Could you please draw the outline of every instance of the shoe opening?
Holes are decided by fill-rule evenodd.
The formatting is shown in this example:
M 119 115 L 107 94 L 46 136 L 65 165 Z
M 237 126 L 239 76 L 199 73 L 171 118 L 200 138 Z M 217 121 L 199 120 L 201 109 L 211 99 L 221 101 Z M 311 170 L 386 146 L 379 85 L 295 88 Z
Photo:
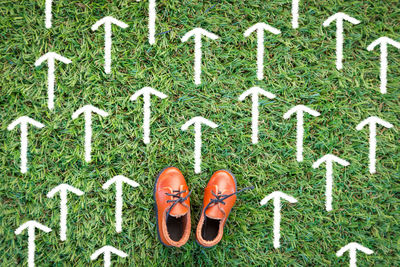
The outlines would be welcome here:
M 167 229 L 170 239 L 176 242 L 180 241 L 182 238 L 186 228 L 187 220 L 187 214 L 180 217 L 176 217 L 169 215 L 168 214 L 166 222 L 167 228 Z
M 212 219 L 205 216 L 205 217 L 201 233 L 203 239 L 207 241 L 211 241 L 215 239 L 216 238 L 218 234 L 221 221 L 222 220 L 216 219 Z

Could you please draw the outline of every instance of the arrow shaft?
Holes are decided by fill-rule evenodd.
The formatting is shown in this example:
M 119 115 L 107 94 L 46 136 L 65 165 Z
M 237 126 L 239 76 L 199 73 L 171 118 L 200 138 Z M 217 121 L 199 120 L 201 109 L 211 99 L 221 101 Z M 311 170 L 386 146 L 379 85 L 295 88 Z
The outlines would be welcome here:
M 112 40 L 112 36 L 111 21 L 110 23 L 106 23 L 104 24 L 105 30 L 105 73 L 110 73 L 111 71 L 111 52 Z
M 370 132 L 369 141 L 370 145 L 369 150 L 369 165 L 370 173 L 375 173 L 376 171 L 376 124 L 372 122 L 370 122 L 369 127 Z
M 55 63 L 54 58 L 49 58 L 48 61 L 48 107 L 51 111 L 54 107 L 54 95 L 55 81 L 55 77 L 54 72 L 55 74 Z
M 264 57 L 264 33 L 263 29 L 259 29 L 257 32 L 257 76 L 258 80 L 262 80 L 263 78 L 263 71 L 264 65 L 263 67 Z
M 337 21 L 336 28 L 336 54 L 337 58 L 336 62 L 336 66 L 338 70 L 342 69 L 343 53 L 343 21 L 342 19 L 338 19 Z
M 350 262 L 349 266 L 352 267 L 356 267 L 356 260 L 357 262 L 356 255 L 356 249 L 350 249 L 349 252 Z
M 201 171 L 201 149 L 202 143 L 201 134 L 202 136 L 201 129 L 201 124 L 199 123 L 197 123 L 194 125 L 195 129 L 195 147 L 194 151 L 195 161 L 195 173 L 200 173 Z
M 325 190 L 326 198 L 326 209 L 327 211 L 331 211 L 332 209 L 332 197 L 333 179 L 333 165 L 331 161 L 327 161 L 326 164 L 326 192 Z
M 303 160 L 303 146 L 304 128 L 304 124 L 303 111 L 298 111 L 297 116 L 297 125 L 296 144 L 297 148 L 296 157 L 298 162 L 304 161 Z
M 20 127 L 21 127 L 21 150 L 20 154 L 21 166 L 21 171 L 22 173 L 26 173 L 27 171 L 27 160 L 28 142 L 28 133 L 27 124 L 23 123 L 22 123 Z
M 61 241 L 65 241 L 66 240 L 67 224 L 67 212 L 68 214 L 67 205 L 67 192 L 65 191 L 61 191 L 60 194 L 60 237 Z
M 274 224 L 273 228 L 274 240 L 273 242 L 274 248 L 279 248 L 280 246 L 280 231 L 281 213 L 280 215 L 281 209 L 280 197 L 275 197 L 274 200 Z
M 198 34 L 194 36 L 195 42 L 195 55 L 194 53 L 195 58 L 194 60 L 195 84 L 201 84 L 201 66 L 202 50 L 201 52 L 202 45 L 201 38 L 201 34 Z
M 116 232 L 118 232 L 118 233 L 122 231 L 122 208 L 123 200 L 122 193 L 123 195 L 122 186 L 122 182 L 116 182 L 115 187 L 116 185 L 116 205 L 115 212 L 116 228 Z
M 34 267 L 35 246 L 35 228 L 34 226 L 30 226 L 28 229 L 28 267 Z
M 51 28 L 52 26 L 51 20 L 52 18 L 52 0 L 46 0 L 45 5 L 45 27 L 47 28 Z
M 299 24 L 298 26 L 299 10 L 299 0 L 293 0 L 292 3 L 292 26 L 294 29 L 298 28 Z
M 149 31 L 149 42 L 150 44 L 154 44 L 155 42 L 155 29 L 156 11 L 156 0 L 149 0 L 149 19 L 148 23 Z
M 144 107 L 143 105 L 144 113 L 143 125 L 144 137 L 144 143 L 146 144 L 150 143 L 150 109 L 151 103 L 150 98 L 150 94 L 145 94 L 143 95 L 144 99 Z
M 92 117 L 90 112 L 86 112 L 85 115 L 85 158 L 86 162 L 90 162 L 91 160 L 91 149 L 92 131 Z
M 381 81 L 380 90 L 382 94 L 385 94 L 387 90 L 386 91 L 387 83 L 387 70 L 388 66 L 387 55 L 387 45 L 386 43 L 382 43 L 380 47 L 381 51 L 380 59 L 381 63 L 380 70 L 380 77 Z
M 258 121 L 259 115 L 258 100 L 259 100 L 257 92 L 252 95 L 252 143 L 254 144 L 258 143 Z
M 107 251 L 105 252 L 104 253 L 104 267 L 110 267 L 111 265 L 111 252 Z

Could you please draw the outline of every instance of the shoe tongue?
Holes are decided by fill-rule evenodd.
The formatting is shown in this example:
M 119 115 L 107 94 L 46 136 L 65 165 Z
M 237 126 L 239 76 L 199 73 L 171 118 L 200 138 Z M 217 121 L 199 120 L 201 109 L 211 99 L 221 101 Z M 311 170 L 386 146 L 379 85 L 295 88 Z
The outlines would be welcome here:
M 225 217 L 225 213 L 221 211 L 222 210 L 218 207 L 219 203 L 208 208 L 205 213 L 208 218 L 212 219 L 216 219 L 221 220 Z
M 171 210 L 169 214 L 171 216 L 178 218 L 183 216 L 187 214 L 189 210 L 188 208 L 180 203 L 177 203 Z

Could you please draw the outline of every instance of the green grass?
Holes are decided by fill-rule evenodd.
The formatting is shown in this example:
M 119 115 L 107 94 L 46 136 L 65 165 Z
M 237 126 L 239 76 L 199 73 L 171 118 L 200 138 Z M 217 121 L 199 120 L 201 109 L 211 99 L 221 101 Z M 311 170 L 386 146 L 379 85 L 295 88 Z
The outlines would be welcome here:
M 27 260 L 27 234 L 16 236 L 14 230 L 25 221 L 36 220 L 54 229 L 50 234 L 38 233 L 36 237 L 36 265 L 41 266 L 101 266 L 102 260 L 91 262 L 90 255 L 103 245 L 111 245 L 130 254 L 126 259 L 113 258 L 113 263 L 123 265 L 223 265 L 342 266 L 348 263 L 348 254 L 338 259 L 335 251 L 350 242 L 357 242 L 375 251 L 372 255 L 357 254 L 361 266 L 398 266 L 400 262 L 399 153 L 400 85 L 400 52 L 389 47 L 388 94 L 379 93 L 379 48 L 370 53 L 365 49 L 372 41 L 384 35 L 400 41 L 400 12 L 398 1 L 301 1 L 299 29 L 291 29 L 290 1 L 157 1 L 157 33 L 171 31 L 156 36 L 156 45 L 150 46 L 147 39 L 147 1 L 59 0 L 53 2 L 53 28 L 44 28 L 44 1 L 16 1 L 2 0 L 0 12 L 0 119 L 1 123 L 0 140 L 0 262 L 2 266 L 25 265 Z M 189 242 L 180 249 L 163 247 L 157 238 L 152 193 L 155 175 L 169 164 L 182 169 L 191 190 L 192 224 L 196 227 L 200 214 L 204 187 L 215 169 L 229 169 L 237 176 L 238 188 L 254 185 L 256 189 L 241 194 L 229 218 L 222 241 L 215 248 L 205 249 L 196 244 L 193 231 Z M 304 163 L 295 161 L 295 118 L 287 121 L 281 116 L 296 104 L 304 104 L 322 113 L 317 119 L 306 115 Z M 46 124 L 44 129 L 30 129 L 29 136 L 28 174 L 19 173 L 19 130 L 7 131 L 7 124 L 24 114 Z M 358 25 L 345 24 L 344 69 L 338 72 L 335 67 L 335 27 L 323 28 L 322 21 L 339 10 L 363 21 Z M 259 201 L 277 189 L 298 198 L 297 204 L 283 204 L 281 249 L 274 249 L 272 245 L 273 205 L 261 207 Z M 71 113 L 86 104 L 92 104 L 110 113 L 107 118 L 95 117 L 93 123 L 93 161 L 86 165 L 83 152 L 84 119 L 71 120 Z M 179 38 L 195 27 L 201 27 L 220 36 L 219 40 L 203 42 L 202 85 L 195 86 L 193 80 L 193 40 L 183 44 Z M 368 171 L 368 129 L 358 132 L 355 125 L 369 116 L 378 116 L 394 124 L 394 129 L 378 129 L 377 174 L 371 176 Z M 202 174 L 193 174 L 193 131 L 181 132 L 180 126 L 193 116 L 203 116 L 219 125 L 217 129 L 203 128 Z M 112 74 L 105 76 L 103 68 L 103 30 L 92 32 L 89 27 L 108 14 L 129 24 L 127 29 L 113 28 Z M 168 95 L 166 100 L 152 99 L 151 144 L 145 146 L 142 141 L 142 101 L 130 102 L 129 97 L 144 86 L 150 86 Z M 242 33 L 256 22 L 267 22 L 283 32 L 279 35 L 266 34 L 265 79 L 259 82 L 256 77 L 256 35 L 245 38 Z M 251 103 L 238 101 L 238 96 L 252 86 L 259 86 L 277 95 L 276 100 L 260 99 L 260 143 L 251 145 Z M 311 164 L 326 153 L 335 153 L 352 164 L 345 168 L 336 166 L 334 170 L 333 212 L 325 212 L 325 168 L 312 169 Z M 83 197 L 69 196 L 67 242 L 59 241 L 59 197 L 48 199 L 45 194 L 60 183 L 67 183 L 84 191 Z M 115 190 L 102 190 L 101 185 L 115 175 L 125 175 L 142 185 L 137 188 L 124 187 L 123 233 L 117 234 L 114 227 Z M 47 66 L 34 67 L 35 60 L 48 51 L 54 51 L 72 60 L 73 64 L 56 66 L 55 111 L 47 110 Z

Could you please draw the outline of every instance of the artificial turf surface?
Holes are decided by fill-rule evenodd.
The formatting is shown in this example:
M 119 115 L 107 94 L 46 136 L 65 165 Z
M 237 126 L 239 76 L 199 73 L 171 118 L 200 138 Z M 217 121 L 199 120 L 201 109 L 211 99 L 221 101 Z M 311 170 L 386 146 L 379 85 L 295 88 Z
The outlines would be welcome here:
M 389 46 L 388 94 L 379 93 L 379 47 L 370 52 L 365 48 L 378 37 L 387 36 L 400 41 L 400 5 L 398 1 L 300 1 L 299 29 L 291 29 L 291 1 L 157 1 L 156 45 L 149 45 L 147 37 L 147 1 L 57 1 L 53 3 L 53 28 L 44 28 L 44 1 L 0 1 L 0 122 L 0 177 L 0 266 L 25 265 L 27 260 L 27 234 L 15 235 L 14 230 L 27 220 L 35 220 L 51 228 L 51 233 L 37 232 L 35 261 L 38 266 L 100 266 L 103 260 L 90 261 L 90 255 L 103 245 L 111 245 L 127 253 L 127 258 L 112 257 L 114 265 L 197 265 L 341 266 L 348 264 L 348 253 L 338 259 L 334 253 L 349 242 L 357 242 L 373 250 L 373 255 L 357 254 L 360 266 L 396 266 L 400 265 L 399 136 L 400 102 L 399 98 L 400 52 Z M 236 176 L 239 188 L 255 186 L 254 190 L 241 194 L 229 218 L 222 241 L 211 249 L 202 248 L 194 241 L 194 231 L 188 243 L 181 248 L 166 248 L 157 239 L 152 193 L 155 177 L 162 168 L 173 165 L 182 170 L 191 189 L 192 223 L 194 228 L 200 216 L 204 188 L 212 173 L 219 169 L 230 169 Z M 197 26 L 219 35 L 219 40 L 203 40 L 202 85 L 196 86 L 193 80 L 193 40 L 183 44 L 179 38 Z M 202 174 L 195 174 L 193 167 L 193 129 L 186 132 L 179 130 L 183 123 L 194 116 L 202 116 L 218 124 L 216 129 L 203 127 Z M 391 130 L 378 127 L 377 174 L 368 173 L 368 128 L 358 132 L 355 125 L 370 116 L 377 116 L 393 124 Z M 344 67 L 340 72 L 335 67 L 335 24 L 325 29 L 322 22 L 336 12 L 344 12 L 360 20 L 359 26 L 345 22 Z M 304 104 L 320 112 L 320 117 L 305 116 L 304 162 L 298 163 L 295 157 L 296 119 L 284 120 L 283 113 L 297 104 Z M 291 195 L 299 201 L 294 204 L 282 204 L 281 249 L 274 249 L 272 241 L 273 203 L 260 207 L 262 197 L 278 190 Z M 81 197 L 69 195 L 67 242 L 59 239 L 59 196 L 49 200 L 45 195 L 59 183 L 67 183 L 85 192 Z M 168 95 L 163 101 L 152 97 L 151 144 L 145 145 L 142 140 L 143 102 L 128 100 L 133 93 L 145 86 L 150 86 Z M 259 82 L 256 77 L 256 35 L 243 37 L 244 30 L 260 21 L 282 30 L 280 35 L 265 34 L 265 79 Z M 334 165 L 333 212 L 325 211 L 325 168 L 312 169 L 312 163 L 327 153 L 332 153 L 350 162 L 348 168 Z M 102 185 L 115 175 L 123 175 L 141 184 L 136 188 L 124 186 L 123 231 L 116 234 L 114 224 L 115 190 L 102 190 Z M 260 98 L 259 144 L 251 144 L 251 101 L 238 102 L 238 95 L 253 86 L 258 86 L 277 95 L 275 99 Z M 91 24 L 106 16 L 112 16 L 128 24 L 127 30 L 113 27 L 112 74 L 104 74 L 104 36 L 102 28 L 95 32 L 90 31 Z M 43 129 L 29 128 L 28 173 L 20 174 L 20 130 L 7 131 L 8 124 L 24 114 L 46 125 Z M 55 109 L 51 112 L 47 107 L 47 66 L 34 67 L 34 62 L 49 50 L 73 60 L 71 64 L 56 63 Z M 73 112 L 87 103 L 109 112 L 106 118 L 93 115 L 92 163 L 84 162 L 84 119 L 71 119 Z

